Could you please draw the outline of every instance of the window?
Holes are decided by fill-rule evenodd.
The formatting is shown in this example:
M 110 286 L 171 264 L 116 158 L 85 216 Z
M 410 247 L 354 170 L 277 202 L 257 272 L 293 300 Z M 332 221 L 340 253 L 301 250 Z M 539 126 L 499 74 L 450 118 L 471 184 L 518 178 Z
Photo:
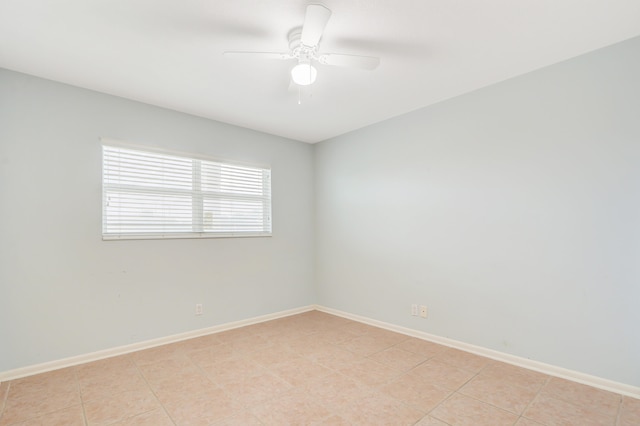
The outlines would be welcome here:
M 177 155 L 156 151 L 150 151 L 103 141 L 103 239 L 233 237 L 271 235 L 271 198 L 270 169 L 259 167 L 225 163 L 197 157 Z

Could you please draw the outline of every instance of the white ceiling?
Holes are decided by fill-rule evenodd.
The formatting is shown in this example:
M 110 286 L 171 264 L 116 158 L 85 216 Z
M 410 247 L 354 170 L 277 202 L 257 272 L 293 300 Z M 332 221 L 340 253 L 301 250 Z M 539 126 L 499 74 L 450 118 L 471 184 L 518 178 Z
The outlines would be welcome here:
M 318 80 L 298 106 L 298 94 L 289 90 L 289 71 L 295 61 L 285 61 L 223 57 L 224 50 L 287 51 L 287 33 L 303 22 L 307 0 L 0 0 L 0 67 L 1 67 L 306 142 L 316 142 L 605 46 L 640 35 L 640 0 L 321 0 L 333 13 L 320 44 L 322 52 L 379 56 L 382 62 L 375 72 L 318 65 Z

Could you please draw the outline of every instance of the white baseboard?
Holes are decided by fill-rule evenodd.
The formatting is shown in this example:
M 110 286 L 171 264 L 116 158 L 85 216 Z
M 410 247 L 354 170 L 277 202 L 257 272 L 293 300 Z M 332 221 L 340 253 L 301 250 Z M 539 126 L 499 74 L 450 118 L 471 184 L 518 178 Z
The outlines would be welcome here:
M 196 330 L 164 337 L 131 344 L 71 357 L 6 371 L 0 373 L 0 382 L 6 381 L 68 367 L 112 357 L 167 344 L 242 327 L 289 316 L 316 309 L 314 305 L 302 307 L 265 315 Z
M 633 397 L 640 398 L 640 388 L 630 385 L 598 377 L 533 360 L 466 343 L 459 341 L 396 325 L 318 305 L 314 309 L 324 312 L 374 326 L 454 348 L 510 364 L 536 371 L 548 375 L 565 379 L 584 384 L 608 391 Z

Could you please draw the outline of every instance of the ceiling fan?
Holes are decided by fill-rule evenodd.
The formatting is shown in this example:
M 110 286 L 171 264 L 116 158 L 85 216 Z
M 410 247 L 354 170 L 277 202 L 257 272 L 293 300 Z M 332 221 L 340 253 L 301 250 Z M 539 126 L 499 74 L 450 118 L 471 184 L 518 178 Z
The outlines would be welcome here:
M 289 52 L 263 52 L 241 51 L 226 51 L 222 53 L 226 56 L 249 56 L 258 58 L 288 60 L 293 59 L 297 60 L 297 64 L 291 69 L 291 78 L 294 83 L 300 86 L 306 86 L 315 82 L 317 75 L 317 71 L 313 64 L 315 62 L 328 65 L 373 70 L 379 65 L 380 59 L 376 57 L 333 53 L 321 53 L 318 48 L 326 25 L 331 15 L 331 11 L 325 6 L 318 4 L 311 4 L 307 6 L 303 26 L 295 28 L 288 34 Z

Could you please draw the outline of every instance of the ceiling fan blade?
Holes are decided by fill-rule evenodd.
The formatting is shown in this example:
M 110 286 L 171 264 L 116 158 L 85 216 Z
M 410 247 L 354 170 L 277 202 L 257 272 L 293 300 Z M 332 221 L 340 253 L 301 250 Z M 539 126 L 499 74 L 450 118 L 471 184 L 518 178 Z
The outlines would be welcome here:
M 322 36 L 325 27 L 331 15 L 331 11 L 324 6 L 317 4 L 312 4 L 307 6 L 304 22 L 301 35 L 301 43 L 306 46 L 312 47 L 317 46 Z
M 334 66 L 357 68 L 368 70 L 373 70 L 378 67 L 380 60 L 378 57 L 341 54 L 330 54 L 321 54 L 318 59 L 321 64 L 333 65 Z
M 227 51 L 223 52 L 224 56 L 249 57 L 255 58 L 270 59 L 274 59 L 285 60 L 294 58 L 289 53 L 275 52 L 264 52 L 242 51 Z

